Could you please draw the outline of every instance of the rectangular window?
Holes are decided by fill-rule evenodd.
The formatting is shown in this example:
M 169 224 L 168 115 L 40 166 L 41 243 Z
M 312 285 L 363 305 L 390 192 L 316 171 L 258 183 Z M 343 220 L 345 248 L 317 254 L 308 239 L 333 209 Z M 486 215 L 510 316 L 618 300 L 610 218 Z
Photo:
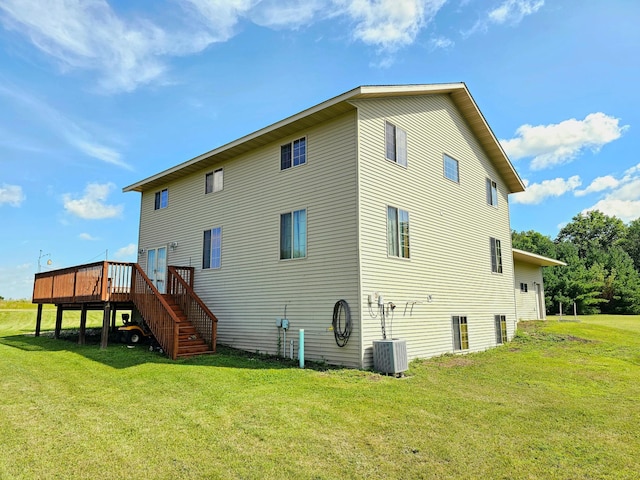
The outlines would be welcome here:
M 443 155 L 444 175 L 445 177 L 459 184 L 459 165 L 458 161 L 452 158 L 445 154 Z
M 403 166 L 407 167 L 407 136 L 406 131 L 388 122 L 385 122 L 385 150 L 386 158 Z
M 490 238 L 491 258 L 492 268 L 492 272 L 497 273 L 501 273 L 503 272 L 501 252 L 501 244 L 500 240 L 494 238 Z
M 221 168 L 206 174 L 205 179 L 205 192 L 206 194 L 215 192 L 223 190 L 223 169 Z
M 506 315 L 495 315 L 494 317 L 495 321 L 496 341 L 497 344 L 502 344 L 507 341 L 507 332 Z
M 394 207 L 388 206 L 387 219 L 387 233 L 388 255 L 405 258 L 410 258 L 409 231 L 409 216 L 408 212 Z
M 219 269 L 221 266 L 221 227 L 217 227 L 204 231 L 203 252 L 203 269 Z
M 293 166 L 301 165 L 306 163 L 306 136 L 299 139 L 281 146 L 281 170 L 287 169 Z
M 522 293 L 527 293 L 528 291 L 528 284 L 526 283 L 520 283 L 520 289 Z
M 452 316 L 452 324 L 454 343 L 454 350 L 469 350 L 469 345 L 467 316 Z
M 154 209 L 156 210 L 161 209 L 167 208 L 168 204 L 168 189 L 163 189 L 162 191 L 158 192 L 155 193 Z
M 289 259 L 302 258 L 306 257 L 307 234 L 306 215 L 306 209 L 281 214 L 280 222 L 280 259 Z
M 497 183 L 488 178 L 486 180 L 486 187 L 487 201 L 488 205 L 494 206 L 498 206 L 498 200 Z

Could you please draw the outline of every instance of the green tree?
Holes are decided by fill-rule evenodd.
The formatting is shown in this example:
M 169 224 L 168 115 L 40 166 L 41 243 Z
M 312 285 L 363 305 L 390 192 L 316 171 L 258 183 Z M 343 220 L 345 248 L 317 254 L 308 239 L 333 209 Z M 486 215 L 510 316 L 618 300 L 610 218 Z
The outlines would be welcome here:
M 627 228 L 625 237 L 622 242 L 622 246 L 633 261 L 636 270 L 640 272 L 640 218 L 632 221 Z
M 625 237 L 627 228 L 623 222 L 616 217 L 608 216 L 596 210 L 585 213 L 581 213 L 573 217 L 572 221 L 562 228 L 555 241 L 568 241 L 575 245 L 581 258 L 588 259 L 589 255 L 592 255 L 598 252 L 620 244 Z

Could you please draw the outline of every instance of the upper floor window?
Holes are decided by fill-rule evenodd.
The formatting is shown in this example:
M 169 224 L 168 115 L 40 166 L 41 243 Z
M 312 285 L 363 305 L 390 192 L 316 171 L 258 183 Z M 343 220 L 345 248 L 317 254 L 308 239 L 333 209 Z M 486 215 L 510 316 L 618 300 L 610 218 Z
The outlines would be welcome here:
M 497 183 L 488 178 L 486 180 L 486 187 L 487 201 L 488 205 L 494 206 L 498 206 L 498 196 Z
M 385 122 L 385 144 L 386 158 L 406 167 L 407 165 L 407 136 L 406 131 L 388 122 Z
M 287 169 L 293 166 L 301 165 L 306 163 L 306 137 L 303 137 L 281 146 L 281 170 Z
M 503 271 L 501 252 L 501 244 L 500 240 L 493 238 L 490 238 L 491 258 L 492 268 L 492 272 L 497 273 L 502 273 Z
M 306 257 L 307 234 L 306 209 L 281 214 L 280 223 L 280 259 L 289 259 L 302 258 Z
M 409 216 L 408 212 L 394 207 L 388 206 L 387 217 L 387 231 L 388 255 L 405 258 L 410 258 L 409 231 Z
M 221 227 L 217 227 L 204 231 L 203 252 L 203 269 L 217 269 L 221 267 Z
M 154 209 L 156 210 L 161 209 L 167 208 L 168 204 L 168 189 L 164 189 L 160 191 L 155 193 Z
M 216 170 L 205 175 L 205 192 L 206 194 L 215 192 L 223 190 L 223 169 L 221 168 Z
M 444 176 L 450 180 L 455 181 L 453 182 L 459 183 L 459 162 L 448 155 L 444 154 L 443 159 Z
M 465 350 L 469 349 L 468 323 L 466 316 L 452 316 L 452 324 L 454 344 L 454 350 Z

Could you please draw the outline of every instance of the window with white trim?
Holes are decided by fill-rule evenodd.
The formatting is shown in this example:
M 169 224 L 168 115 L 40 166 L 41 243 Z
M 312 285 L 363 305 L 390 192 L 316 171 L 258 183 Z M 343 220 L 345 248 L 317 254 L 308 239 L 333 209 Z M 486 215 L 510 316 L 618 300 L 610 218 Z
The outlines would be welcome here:
M 157 210 L 167 208 L 168 204 L 168 189 L 164 189 L 160 191 L 155 193 L 154 205 L 154 209 Z
M 506 315 L 495 315 L 494 318 L 495 323 L 496 339 L 496 344 L 502 344 L 507 341 L 507 332 Z
M 491 237 L 490 240 L 491 257 L 492 273 L 503 273 L 503 269 L 501 251 L 501 243 L 498 239 Z
M 391 206 L 387 206 L 387 233 L 388 255 L 404 258 L 410 258 L 409 229 L 409 212 Z
M 454 182 L 459 183 L 459 162 L 453 158 L 443 153 L 443 163 L 444 177 Z
M 387 159 L 406 167 L 407 165 L 407 134 L 405 130 L 389 122 L 385 122 L 385 154 Z
M 465 316 L 452 316 L 452 324 L 453 336 L 454 350 L 468 350 L 469 348 L 468 326 L 467 317 Z
M 520 287 L 521 293 L 527 293 L 528 291 L 528 284 L 526 283 L 520 283 Z
M 280 215 L 280 259 L 288 259 L 305 258 L 307 249 L 307 230 L 306 209 L 294 211 L 285 213 Z
M 498 203 L 498 196 L 497 183 L 487 177 L 486 182 L 486 191 L 487 201 L 488 205 L 495 206 L 497 207 Z
M 205 176 L 205 194 L 216 192 L 223 190 L 223 169 L 221 168 L 211 172 L 207 173 Z
M 306 136 L 283 145 L 281 145 L 281 170 L 283 170 L 300 165 L 305 164 L 306 162 Z
M 209 230 L 204 230 L 203 253 L 203 269 L 217 269 L 221 268 L 221 227 L 216 227 Z

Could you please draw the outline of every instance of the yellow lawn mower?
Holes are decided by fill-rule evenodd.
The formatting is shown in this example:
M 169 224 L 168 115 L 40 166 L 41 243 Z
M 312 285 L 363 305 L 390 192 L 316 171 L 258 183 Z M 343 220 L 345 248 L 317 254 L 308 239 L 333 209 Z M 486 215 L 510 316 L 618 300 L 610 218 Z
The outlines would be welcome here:
M 122 318 L 123 326 L 118 328 L 121 336 L 121 341 L 129 345 L 137 345 L 153 339 L 153 336 L 144 323 L 138 324 L 131 322 L 129 314 L 122 314 Z

